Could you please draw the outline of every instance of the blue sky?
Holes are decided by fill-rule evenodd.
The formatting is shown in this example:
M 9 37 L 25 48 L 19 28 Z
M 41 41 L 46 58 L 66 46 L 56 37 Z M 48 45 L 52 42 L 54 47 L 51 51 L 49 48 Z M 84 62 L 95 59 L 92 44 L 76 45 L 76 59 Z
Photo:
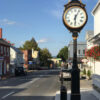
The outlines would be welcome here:
M 5 38 L 13 43 L 15 43 L 15 46 L 18 47 L 22 45 L 26 40 L 30 40 L 33 36 L 37 42 L 40 48 L 48 48 L 52 55 L 55 56 L 57 55 L 58 51 L 69 43 L 72 39 L 72 35 L 68 31 L 63 24 L 62 19 L 62 15 L 64 7 L 64 3 L 65 4 L 69 1 L 67 0 L 0 0 L 0 27 L 3 28 L 3 38 Z M 86 7 L 88 14 L 89 17 L 88 22 L 82 31 L 79 35 L 78 41 L 85 41 L 85 36 L 86 30 L 93 30 L 93 17 L 91 13 L 98 0 L 82 0 L 82 2 L 86 4 Z

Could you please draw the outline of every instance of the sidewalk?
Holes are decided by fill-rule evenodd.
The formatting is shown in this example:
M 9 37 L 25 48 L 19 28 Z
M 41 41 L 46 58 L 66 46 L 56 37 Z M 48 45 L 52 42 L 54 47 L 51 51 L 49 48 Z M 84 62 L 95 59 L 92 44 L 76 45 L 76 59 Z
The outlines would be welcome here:
M 81 90 L 80 88 L 81 94 L 81 100 L 98 100 L 93 94 L 92 81 L 93 80 L 81 80 L 80 83 Z M 57 91 L 56 93 L 55 100 L 60 100 L 60 91 Z M 67 100 L 70 100 L 70 96 L 71 92 L 69 89 L 67 92 Z M 67 88 L 68 88 L 68 87 L 67 86 Z
M 81 100 L 99 100 L 92 94 L 93 90 L 81 89 Z M 55 100 L 60 100 L 60 91 L 57 91 L 55 98 Z M 70 97 L 71 91 L 67 91 L 67 100 L 70 100 Z

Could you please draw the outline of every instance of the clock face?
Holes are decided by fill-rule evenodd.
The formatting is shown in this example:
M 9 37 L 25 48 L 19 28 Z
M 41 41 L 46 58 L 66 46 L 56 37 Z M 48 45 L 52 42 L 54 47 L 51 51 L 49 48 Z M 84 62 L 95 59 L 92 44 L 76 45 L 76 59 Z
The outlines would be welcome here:
M 78 28 L 84 25 L 87 19 L 87 16 L 85 12 L 82 8 L 75 6 L 73 7 L 72 7 L 65 11 L 64 16 L 64 21 L 66 25 L 72 28 Z

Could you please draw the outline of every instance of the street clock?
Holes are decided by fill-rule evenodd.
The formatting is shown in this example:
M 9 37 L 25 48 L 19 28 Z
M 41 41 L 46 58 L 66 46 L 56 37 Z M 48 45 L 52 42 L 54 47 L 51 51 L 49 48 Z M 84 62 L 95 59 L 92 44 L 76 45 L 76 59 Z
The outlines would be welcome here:
M 80 2 L 81 1 L 77 1 L 75 2 L 69 2 L 69 3 L 65 5 L 65 9 L 63 15 L 63 22 L 64 24 L 70 32 L 80 32 L 83 27 L 84 27 L 86 23 L 88 18 L 87 13 L 85 9 L 85 5 Z

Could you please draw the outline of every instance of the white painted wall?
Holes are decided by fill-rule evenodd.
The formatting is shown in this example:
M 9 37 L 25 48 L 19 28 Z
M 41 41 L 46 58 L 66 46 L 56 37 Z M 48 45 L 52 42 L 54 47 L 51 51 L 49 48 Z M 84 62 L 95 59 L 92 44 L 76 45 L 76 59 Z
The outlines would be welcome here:
M 84 51 L 86 49 L 86 45 L 85 42 L 80 43 L 79 41 L 77 44 L 77 57 L 84 57 L 86 55 L 83 53 L 83 49 Z M 73 43 L 70 43 L 68 47 L 68 58 L 73 58 Z M 78 51 L 80 50 L 80 55 Z
M 91 66 L 92 73 L 95 74 L 96 74 L 100 75 L 100 61 L 96 61 L 93 59 L 89 59 L 87 64 L 90 68 Z
M 23 54 L 17 52 L 12 48 L 10 48 L 10 60 L 12 65 L 12 63 L 18 66 L 22 66 L 21 62 L 22 63 L 24 63 Z
M 94 14 L 94 35 L 98 35 L 96 34 L 100 33 L 100 3 Z

